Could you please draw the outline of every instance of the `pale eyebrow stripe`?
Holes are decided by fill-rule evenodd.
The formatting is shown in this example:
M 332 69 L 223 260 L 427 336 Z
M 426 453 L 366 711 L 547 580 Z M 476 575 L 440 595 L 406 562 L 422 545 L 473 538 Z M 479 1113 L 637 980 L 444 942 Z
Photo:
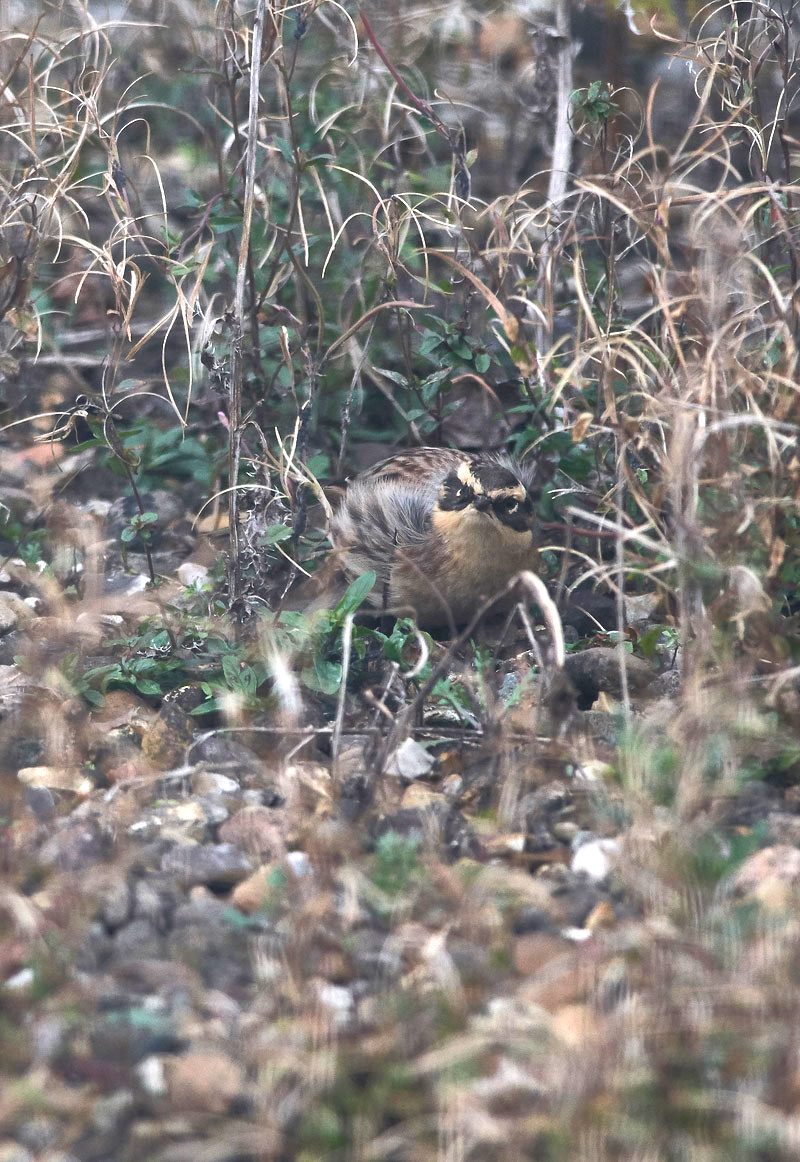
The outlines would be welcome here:
M 500 489 L 494 490 L 488 494 L 490 500 L 494 501 L 502 499 L 513 499 L 522 502 L 526 499 L 526 492 L 522 485 L 510 486 Z

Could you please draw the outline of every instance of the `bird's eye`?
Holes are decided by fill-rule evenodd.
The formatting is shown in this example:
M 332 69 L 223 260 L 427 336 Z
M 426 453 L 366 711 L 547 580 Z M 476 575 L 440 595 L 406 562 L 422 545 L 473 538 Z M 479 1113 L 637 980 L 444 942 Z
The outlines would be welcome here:
M 506 511 L 509 515 L 514 514 L 518 510 L 519 506 L 519 502 L 515 500 L 507 500 L 504 506 Z

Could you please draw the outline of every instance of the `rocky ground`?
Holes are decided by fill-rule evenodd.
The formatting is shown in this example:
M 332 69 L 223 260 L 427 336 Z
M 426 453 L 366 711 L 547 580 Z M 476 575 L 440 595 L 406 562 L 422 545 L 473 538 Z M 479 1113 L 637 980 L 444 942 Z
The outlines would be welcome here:
M 778 985 L 797 936 L 790 909 L 800 882 L 800 820 L 794 788 L 757 779 L 695 795 L 686 810 L 652 792 L 674 749 L 681 708 L 680 654 L 626 658 L 631 711 L 623 714 L 618 650 L 584 641 L 568 658 L 569 706 L 554 714 L 541 678 L 521 683 L 534 658 L 523 648 L 495 664 L 495 699 L 460 717 L 433 700 L 412 724 L 359 689 L 347 697 L 335 726 L 335 700 L 307 695 L 292 721 L 274 704 L 230 718 L 192 714 L 205 697 L 200 679 L 154 694 L 114 681 L 99 699 L 84 676 L 123 657 L 114 642 L 180 605 L 183 580 L 207 576 L 178 493 L 150 499 L 165 530 L 155 556 L 165 587 L 148 591 L 133 559 L 118 556 L 118 505 L 93 498 L 61 511 L 61 546 L 46 572 L 9 554 L 0 577 L 0 643 L 4 762 L 0 966 L 4 1086 L 0 1092 L 0 1162 L 87 1162 L 100 1159 L 222 1162 L 261 1158 L 559 1157 L 585 1120 L 624 1143 L 686 1110 L 711 1085 L 737 1091 L 761 1126 L 769 1080 L 754 1081 L 747 1060 L 708 1064 L 704 1047 L 725 1019 L 741 1032 L 761 1013 L 764 1033 L 787 1019 Z M 98 595 L 65 547 L 83 518 L 106 528 L 105 591 Z M 782 1144 L 794 1142 L 800 1073 L 782 1076 L 772 1129 Z M 695 1038 L 695 1083 L 670 1081 L 670 1052 Z M 703 1115 L 735 1135 L 745 1107 L 722 1104 Z M 21 459 L 6 483 L 25 504 L 34 469 Z M 630 607 L 641 638 L 649 623 L 641 604 Z M 125 669 L 159 652 L 127 650 Z M 651 1095 L 638 1114 L 632 1094 L 639 1086 Z M 685 720 L 677 735 L 690 747 Z

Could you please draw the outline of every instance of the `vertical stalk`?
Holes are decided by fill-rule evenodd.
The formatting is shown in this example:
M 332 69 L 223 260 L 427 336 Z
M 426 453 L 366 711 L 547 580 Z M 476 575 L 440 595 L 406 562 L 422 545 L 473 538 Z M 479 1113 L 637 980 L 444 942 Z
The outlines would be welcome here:
M 245 308 L 245 288 L 249 262 L 257 151 L 257 127 L 261 62 L 266 0 L 258 0 L 253 26 L 250 67 L 249 110 L 247 137 L 245 148 L 245 191 L 242 230 L 238 260 L 233 313 L 230 323 L 232 332 L 229 417 L 229 483 L 228 504 L 229 526 L 228 597 L 231 608 L 236 605 L 241 596 L 241 575 L 239 554 L 238 499 L 237 485 L 241 453 L 243 382 L 243 343 L 242 324 Z

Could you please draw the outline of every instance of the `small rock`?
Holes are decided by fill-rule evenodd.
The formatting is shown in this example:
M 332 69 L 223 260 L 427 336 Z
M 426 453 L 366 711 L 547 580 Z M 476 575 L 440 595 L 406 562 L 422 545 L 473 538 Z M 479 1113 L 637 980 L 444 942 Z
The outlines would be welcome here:
M 482 840 L 485 850 L 489 856 L 506 856 L 519 855 L 525 851 L 527 835 L 523 832 L 493 835 Z
M 259 868 L 234 888 L 231 897 L 231 904 L 240 911 L 249 915 L 261 910 L 274 892 L 280 881 L 280 872 L 276 863 L 268 863 Z
M 320 983 L 317 993 L 320 1003 L 334 1015 L 335 1023 L 341 1028 L 348 1024 L 352 1016 L 354 1008 L 354 998 L 350 989 L 342 986 L 328 983 Z
M 428 774 L 434 765 L 434 760 L 422 746 L 411 738 L 406 738 L 389 758 L 386 768 L 387 774 L 396 776 L 408 782 L 421 778 Z
M 91 1110 L 91 1122 L 95 1129 L 101 1133 L 109 1133 L 122 1130 L 134 1104 L 134 1095 L 129 1089 L 122 1089 L 106 1097 L 101 1098 L 94 1103 Z
M 598 1027 L 598 1017 L 590 1005 L 583 1003 L 575 1003 L 562 1006 L 553 1014 L 553 1030 L 567 1046 L 576 1048 L 597 1037 Z
M 542 932 L 549 927 L 551 919 L 549 912 L 544 908 L 529 904 L 525 904 L 514 918 L 513 925 L 513 933 L 520 936 L 534 932 Z
M 26 991 L 33 986 L 35 979 L 35 974 L 32 968 L 23 968 L 11 976 L 4 982 L 3 987 L 9 991 L 18 992 Z
M 18 1142 L 9 1140 L 2 1140 L 0 1143 L 0 1162 L 36 1162 L 33 1154 Z
M 170 1105 L 176 1112 L 197 1111 L 205 1114 L 225 1112 L 242 1093 L 245 1082 L 245 1073 L 241 1066 L 227 1055 L 217 1051 L 191 1051 L 169 1063 L 167 1067 L 167 1082 Z
M 745 860 L 734 877 L 732 887 L 735 895 L 748 898 L 758 902 L 770 912 L 775 913 L 794 911 L 800 890 L 800 849 L 786 844 L 776 844 L 756 852 Z
M 40 866 L 65 871 L 78 871 L 107 858 L 111 854 L 114 844 L 114 833 L 93 815 L 87 818 L 70 816 L 65 822 L 63 827 L 46 841 L 37 853 L 37 860 Z
M 49 788 L 45 787 L 27 786 L 24 795 L 24 800 L 27 807 L 33 814 L 38 822 L 42 823 L 50 821 L 55 814 L 56 800 Z
M 304 878 L 312 873 L 311 863 L 307 853 L 300 851 L 292 851 L 287 853 L 285 860 L 287 866 L 293 875 L 297 878 Z
M 670 669 L 657 676 L 648 688 L 648 695 L 654 699 L 663 698 L 673 699 L 679 695 L 681 687 L 681 675 L 679 669 Z
M 283 821 L 281 814 L 272 809 L 261 806 L 249 806 L 241 809 L 233 815 L 220 827 L 219 836 L 221 841 L 232 844 L 262 862 L 279 859 L 283 856 L 285 850 Z
M 133 905 L 131 889 L 127 879 L 124 875 L 118 875 L 105 889 L 98 916 L 107 929 L 112 932 L 124 925 L 130 919 Z
M 177 892 L 171 876 L 163 874 L 152 875 L 136 880 L 133 890 L 133 918 L 147 920 L 160 932 L 167 930 L 172 915 L 179 902 Z
M 579 825 L 570 820 L 562 820 L 554 823 L 551 830 L 554 837 L 564 843 L 571 844 L 580 830 Z
M 39 1114 L 22 1121 L 16 1128 L 16 1136 L 22 1145 L 36 1153 L 40 1153 L 55 1143 L 59 1137 L 60 1123 L 55 1117 L 44 1114 Z
M 28 1026 L 30 1030 L 30 1043 L 33 1050 L 35 1061 L 39 1064 L 44 1064 L 52 1061 L 63 1054 L 71 1030 L 68 1018 L 58 1015 L 48 1015 L 35 1019 L 32 1015 Z
M 87 796 L 94 788 L 91 781 L 80 768 L 59 767 L 51 766 L 36 766 L 23 768 L 18 771 L 18 779 L 28 787 L 43 788 L 61 790 Z
M 164 1097 L 167 1092 L 167 1086 L 163 1058 L 155 1055 L 151 1055 L 142 1060 L 136 1068 L 135 1072 L 144 1091 L 152 1097 Z
M 569 946 L 563 939 L 544 932 L 529 932 L 516 938 L 513 944 L 513 963 L 515 971 L 522 976 L 535 975 L 548 963 L 570 951 Z
M 253 968 L 250 945 L 251 933 L 240 925 L 234 925 L 230 919 L 230 902 L 212 898 L 190 900 L 179 907 L 173 917 L 173 926 L 167 938 L 170 961 L 186 966 L 197 974 L 207 986 L 226 994 L 237 995 L 252 984 Z
M 591 782 L 602 782 L 610 779 L 615 775 L 614 767 L 610 764 L 602 760 L 596 758 L 592 758 L 581 763 L 576 773 L 581 779 Z M 614 736 L 616 736 L 617 730 L 616 723 L 614 723 Z M 582 717 L 586 718 L 589 714 L 593 714 L 596 712 L 589 712 Z
M 203 884 L 218 888 L 228 887 L 243 881 L 250 875 L 252 868 L 250 861 L 239 849 L 228 843 L 202 846 L 198 845 L 176 846 L 167 851 L 161 859 L 161 870 L 176 877 L 177 881 L 185 887 Z
M 439 807 L 447 811 L 448 803 L 446 796 L 425 785 L 414 783 L 407 787 L 403 794 L 400 805 L 402 809 L 422 809 L 430 807 Z
M 620 655 L 616 648 L 595 647 L 566 656 L 564 670 L 579 694 L 578 707 L 582 710 L 589 710 L 601 691 L 617 697 L 621 694 Z M 654 679 L 655 673 L 651 663 L 626 653 L 624 660 L 629 688 L 633 693 L 639 693 Z
M 0 637 L 19 627 L 26 627 L 36 620 L 36 614 L 17 593 L 10 591 L 2 591 L 0 595 Z
M 561 612 L 563 625 L 573 627 L 580 637 L 587 637 L 594 634 L 600 626 L 606 629 L 615 629 L 617 624 L 617 611 L 615 599 L 609 595 L 596 592 L 590 589 L 579 589 L 572 592 L 569 602 Z
M 227 768 L 226 773 L 239 777 L 261 772 L 264 764 L 253 751 L 236 739 L 213 735 L 200 740 L 191 748 L 190 759 L 193 763 L 202 763 L 209 769 Z M 198 724 L 201 720 L 193 719 L 194 724 Z
M 209 830 L 213 833 L 218 827 L 226 822 L 230 816 L 230 812 L 226 806 L 216 797 L 206 796 L 200 796 L 197 801 L 204 815 Z
M 209 580 L 209 571 L 207 567 L 192 561 L 185 561 L 177 568 L 177 576 L 182 585 L 188 587 L 193 585 L 200 588 Z
M 209 821 L 201 803 L 195 800 L 188 800 L 181 803 L 155 808 L 147 812 L 129 826 L 128 830 L 130 835 L 140 840 L 151 841 L 157 838 L 172 839 L 181 844 L 189 842 L 201 842 L 209 837 Z
M 117 931 L 113 941 L 113 957 L 116 962 L 124 962 L 130 959 L 161 959 L 165 953 L 163 939 L 149 919 L 142 918 L 133 920 Z
M 631 626 L 638 626 L 648 623 L 663 603 L 661 594 L 655 592 L 639 595 L 625 595 L 625 613 L 626 619 Z
M 571 870 L 576 873 L 583 873 L 594 882 L 600 882 L 608 876 L 612 863 L 612 857 L 619 852 L 619 844 L 614 839 L 597 839 L 593 838 L 579 846 L 572 859 Z
M 159 771 L 180 765 L 183 761 L 195 733 L 199 728 L 197 719 L 191 717 L 179 706 L 173 703 L 164 703 L 153 723 L 147 726 L 143 732 L 141 748 L 144 755 Z
M 464 780 L 460 773 L 452 772 L 445 777 L 441 785 L 444 796 L 450 802 L 456 802 L 460 797 L 464 789 Z
M 240 784 L 237 780 L 221 773 L 201 770 L 192 775 L 192 788 L 195 793 L 206 795 L 227 795 L 238 796 L 241 792 Z

